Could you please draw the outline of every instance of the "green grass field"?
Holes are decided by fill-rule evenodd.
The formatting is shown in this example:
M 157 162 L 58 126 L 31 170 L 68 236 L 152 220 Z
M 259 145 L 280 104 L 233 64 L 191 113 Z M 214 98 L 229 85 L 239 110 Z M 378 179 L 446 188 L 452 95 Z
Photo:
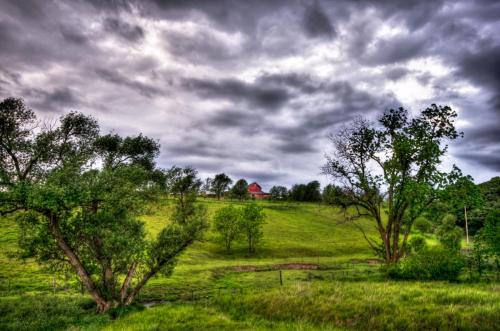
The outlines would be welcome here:
M 150 281 L 138 299 L 147 306 L 137 305 L 125 312 L 99 316 L 95 314 L 92 301 L 83 293 L 75 280 L 43 269 L 31 261 L 21 261 L 15 258 L 18 231 L 15 222 L 7 217 L 0 220 L 0 330 L 44 330 L 59 329 L 82 330 L 286 330 L 403 329 L 428 329 L 495 330 L 500 324 L 500 285 L 496 283 L 399 282 L 385 279 L 374 262 L 375 257 L 369 249 L 360 232 L 353 225 L 342 223 L 339 210 L 315 204 L 295 204 L 262 202 L 268 219 L 264 227 L 264 239 L 255 256 L 247 257 L 244 243 L 238 243 L 230 256 L 215 242 L 213 233 L 208 232 L 204 240 L 193 245 L 183 254 L 173 275 L 168 278 L 160 276 Z M 167 202 L 154 208 L 152 213 L 143 217 L 151 234 L 158 232 L 167 221 L 171 206 Z M 210 214 L 228 202 L 202 200 L 208 207 Z M 366 220 L 360 222 L 369 234 L 376 235 L 370 222 Z M 291 270 L 308 264 L 318 266 L 317 270 Z M 280 284 L 280 267 L 283 284 Z

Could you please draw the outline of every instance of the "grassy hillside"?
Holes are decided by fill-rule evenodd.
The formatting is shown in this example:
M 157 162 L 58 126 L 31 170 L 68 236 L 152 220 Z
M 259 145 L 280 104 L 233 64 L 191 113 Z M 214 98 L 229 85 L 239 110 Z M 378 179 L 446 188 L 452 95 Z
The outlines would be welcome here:
M 357 329 L 367 326 L 371 329 L 429 328 L 450 329 L 495 329 L 500 323 L 500 286 L 496 284 L 454 284 L 439 282 L 398 282 L 385 280 L 373 262 L 374 257 L 358 230 L 353 225 L 341 223 L 339 210 L 315 204 L 291 204 L 262 202 L 268 219 L 264 229 L 264 239 L 255 256 L 248 257 L 243 243 L 237 244 L 233 254 L 227 255 L 215 241 L 214 234 L 208 231 L 204 241 L 196 243 L 183 254 L 173 275 L 169 278 L 161 276 L 154 279 L 146 286 L 139 300 L 146 304 L 163 303 L 149 308 L 137 306 L 114 320 L 113 315 L 97 316 L 93 313 L 93 304 L 86 295 L 79 292 L 79 285 L 74 280 L 42 269 L 32 262 L 13 259 L 16 249 L 17 228 L 14 221 L 8 218 L 0 219 L 0 329 L 27 329 L 185 330 L 268 330 L 316 330 Z M 168 221 L 171 205 L 167 203 L 153 207 L 153 212 L 143 217 L 152 236 Z M 204 200 L 211 214 L 226 203 L 236 203 Z M 374 234 L 371 223 L 366 220 L 361 222 L 368 233 Z M 54 277 L 57 285 L 54 293 Z

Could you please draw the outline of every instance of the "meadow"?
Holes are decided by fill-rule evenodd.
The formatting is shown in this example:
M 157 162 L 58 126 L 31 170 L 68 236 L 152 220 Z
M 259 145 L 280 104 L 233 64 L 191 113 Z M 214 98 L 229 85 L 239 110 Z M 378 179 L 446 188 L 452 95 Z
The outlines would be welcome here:
M 13 218 L 0 218 L 0 330 L 276 330 L 326 330 L 369 329 L 373 330 L 406 329 L 495 330 L 500 324 L 500 284 L 496 282 L 469 283 L 465 276 L 455 283 L 388 280 L 381 271 L 377 258 L 369 248 L 359 230 L 351 224 L 342 222 L 341 211 L 337 208 L 311 203 L 284 203 L 260 202 L 267 217 L 263 240 L 254 256 L 248 256 L 243 242 L 236 244 L 232 254 L 226 254 L 223 248 L 216 242 L 214 233 L 208 231 L 203 241 L 197 242 L 182 255 L 174 272 L 170 277 L 159 276 L 148 283 L 138 299 L 139 303 L 125 310 L 114 310 L 104 315 L 96 315 L 94 304 L 71 275 L 58 274 L 40 267 L 32 261 L 16 259 L 18 230 Z M 151 235 L 156 234 L 168 220 L 172 205 L 167 199 L 161 204 L 153 206 L 150 213 L 142 217 Z M 237 202 L 200 199 L 207 206 L 210 214 L 227 203 L 242 204 Z M 363 219 L 359 222 L 369 235 L 375 236 L 375 230 L 369 220 Z M 429 242 L 436 243 L 430 236 Z

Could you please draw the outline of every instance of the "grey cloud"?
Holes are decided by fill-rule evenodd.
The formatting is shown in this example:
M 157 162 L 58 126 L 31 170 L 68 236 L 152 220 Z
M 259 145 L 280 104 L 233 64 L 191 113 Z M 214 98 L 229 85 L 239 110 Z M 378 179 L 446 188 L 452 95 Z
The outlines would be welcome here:
M 410 72 L 407 68 L 401 67 L 396 67 L 394 68 L 388 69 L 385 74 L 386 77 L 391 80 L 395 81 L 400 79 L 404 77 Z
M 188 35 L 181 33 L 171 31 L 163 35 L 167 43 L 167 47 L 170 53 L 184 59 L 198 63 L 204 63 L 216 61 L 224 61 L 235 57 L 240 54 L 234 51 L 221 41 L 211 34 L 205 31 L 201 31 L 193 35 Z
M 90 4 L 95 8 L 101 11 L 117 12 L 122 11 L 131 11 L 133 8 L 138 6 L 141 2 L 137 0 L 82 0 Z
M 131 24 L 123 21 L 117 18 L 108 17 L 104 20 L 103 25 L 105 31 L 110 32 L 124 39 L 132 42 L 136 42 L 140 40 L 144 37 L 144 30 L 140 26 Z
M 78 44 L 78 45 L 85 44 L 89 41 L 86 35 L 82 33 L 77 29 L 75 29 L 70 26 L 64 25 L 59 28 L 61 29 L 60 30 L 61 34 L 65 40 L 71 43 Z
M 464 129 L 464 139 L 460 143 L 458 150 L 454 155 L 457 157 L 493 170 L 496 171 L 500 171 L 500 132 L 498 124 L 500 121 L 500 116 L 496 115 L 486 120 L 482 125 Z
M 133 80 L 116 71 L 100 68 L 95 71 L 98 76 L 103 79 L 109 82 L 127 87 L 135 91 L 144 96 L 150 98 L 156 95 L 162 94 L 162 90 L 152 85 Z
M 46 5 L 44 1 L 30 0 L 21 1 L 13 0 L 4 0 L 4 6 L 3 10 L 13 16 L 21 16 L 25 20 L 33 21 L 38 20 L 45 18 L 46 14 L 45 5 Z
M 466 78 L 489 89 L 493 95 L 492 102 L 493 108 L 500 112 L 500 45 L 484 48 L 472 53 L 467 53 L 459 60 L 460 74 Z
M 0 95 L 24 97 L 35 110 L 46 114 L 70 108 L 94 114 L 104 125 L 128 134 L 134 127 L 160 135 L 163 149 L 161 164 L 191 164 L 204 173 L 226 171 L 236 178 L 289 184 L 317 174 L 328 133 L 359 115 L 373 117 L 387 107 L 401 105 L 386 87 L 405 83 L 404 77 L 414 78 L 429 91 L 424 101 L 419 95 L 410 107 L 431 102 L 454 104 L 461 109 L 460 118 L 470 123 L 463 141 L 453 148 L 453 158 L 475 163 L 478 173 L 498 171 L 498 131 L 493 124 L 499 123 L 500 95 L 499 49 L 500 7 L 498 1 L 429 1 L 369 0 L 365 1 L 267 0 L 243 1 L 226 0 L 198 1 L 81 0 L 73 2 L 4 0 L 0 5 Z M 409 60 L 428 58 L 438 61 L 451 73 L 441 75 L 417 66 L 408 67 Z M 465 80 L 476 88 L 473 93 L 463 92 L 459 87 Z M 196 30 L 179 31 L 177 23 L 196 24 Z M 380 33 L 383 26 L 404 31 L 395 35 Z M 121 44 L 101 43 L 101 38 L 120 38 Z M 272 172 L 281 164 L 293 165 L 293 169 Z M 137 109 L 151 109 L 140 116 L 133 117 Z M 313 52 L 319 45 L 334 52 Z M 113 109 L 118 109 L 123 118 L 112 118 Z M 138 45 L 147 47 L 141 53 Z M 115 98 L 121 92 L 124 98 Z
M 266 169 L 264 170 L 245 171 L 239 170 L 233 170 L 230 172 L 233 178 L 244 178 L 250 181 L 259 180 L 257 181 L 266 183 L 268 182 L 275 183 L 286 176 L 286 174 L 281 172 L 270 171 Z
M 63 111 L 67 107 L 72 107 L 77 106 L 80 102 L 74 91 L 67 87 L 59 87 L 53 89 L 49 91 L 38 89 L 25 90 L 24 95 L 29 97 L 33 100 L 32 103 L 35 109 L 46 111 L 55 112 L 59 112 Z
M 199 157 L 226 158 L 229 157 L 228 152 L 222 150 L 205 140 L 203 141 L 193 141 L 193 139 L 188 139 L 184 143 L 173 146 L 167 147 L 168 151 L 173 154 L 178 155 L 195 155 Z
M 375 64 L 389 64 L 401 62 L 419 56 L 428 50 L 429 41 L 429 36 L 424 35 L 410 34 L 412 35 L 379 40 L 374 44 L 374 50 L 368 53 L 365 53 L 365 58 L 368 63 Z
M 255 106 L 271 110 L 278 110 L 290 97 L 286 89 L 280 88 L 267 88 L 259 86 L 260 85 L 251 84 L 235 79 L 225 79 L 216 81 L 196 79 L 186 79 L 184 82 L 184 86 L 203 97 L 218 99 L 227 99 L 235 101 L 244 100 Z
M 307 35 L 311 37 L 333 37 L 336 33 L 334 28 L 328 16 L 320 6 L 317 0 L 313 5 L 306 8 L 304 15 L 303 21 L 304 29 Z
M 272 74 L 264 73 L 257 78 L 257 84 L 284 86 L 296 89 L 304 93 L 311 94 L 316 92 L 320 90 L 323 86 L 322 82 L 318 82 L 314 81 L 310 75 L 302 73 L 274 73 Z
M 300 154 L 318 152 L 316 147 L 311 143 L 313 142 L 309 140 L 305 140 L 298 138 L 300 139 L 296 139 L 289 141 L 283 141 L 275 144 L 275 148 L 280 151 L 287 154 L 289 153 L 294 154 Z
M 478 164 L 482 166 L 490 169 L 497 172 L 500 172 L 500 148 L 498 148 L 494 151 L 489 151 L 483 152 L 471 151 L 464 153 L 457 153 L 455 156 L 466 160 L 472 163 Z
M 431 21 L 440 11 L 444 3 L 442 0 L 430 1 L 408 0 L 404 1 L 396 0 L 372 0 L 367 2 L 359 2 L 359 4 L 364 5 L 370 4 L 378 10 L 385 19 L 390 18 L 396 21 L 403 21 L 407 27 L 413 30 L 419 29 Z
M 247 111 L 243 110 L 238 110 L 228 109 L 226 110 L 218 110 L 215 114 L 208 118 L 207 122 L 215 127 L 220 128 L 237 128 L 246 133 L 247 134 L 255 134 L 261 123 L 262 118 L 251 114 Z

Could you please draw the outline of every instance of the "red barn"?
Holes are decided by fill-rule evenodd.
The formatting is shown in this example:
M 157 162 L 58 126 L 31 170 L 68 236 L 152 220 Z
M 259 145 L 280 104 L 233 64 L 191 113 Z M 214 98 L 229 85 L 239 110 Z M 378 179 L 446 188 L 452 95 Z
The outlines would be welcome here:
M 251 197 L 257 199 L 264 199 L 269 197 L 270 195 L 267 193 L 263 192 L 261 186 L 256 182 L 254 182 L 248 185 L 248 191 Z

